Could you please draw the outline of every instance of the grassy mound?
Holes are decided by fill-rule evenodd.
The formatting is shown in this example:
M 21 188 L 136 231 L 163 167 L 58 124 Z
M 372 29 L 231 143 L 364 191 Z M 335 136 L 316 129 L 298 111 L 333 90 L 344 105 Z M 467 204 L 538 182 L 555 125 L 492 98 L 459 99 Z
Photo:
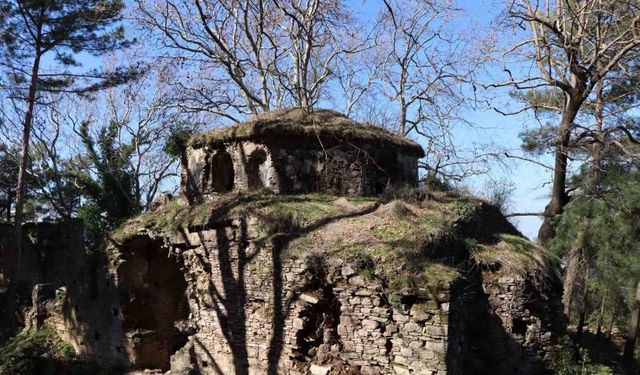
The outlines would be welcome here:
M 425 199 L 394 200 L 387 202 L 373 198 L 341 198 L 320 194 L 298 195 L 276 195 L 264 192 L 251 193 L 230 193 L 200 204 L 189 206 L 186 202 L 174 201 L 157 210 L 132 219 L 113 234 L 112 238 L 122 243 L 142 231 L 152 232 L 168 237 L 180 230 L 198 230 L 239 218 L 250 219 L 259 226 L 264 239 L 279 237 L 278 244 L 284 244 L 279 255 L 284 258 L 301 258 L 309 255 L 320 256 L 329 263 L 333 260 L 348 260 L 363 278 L 379 280 L 390 289 L 390 294 L 402 295 L 437 294 L 438 290 L 446 289 L 459 278 L 464 276 L 462 264 L 470 260 L 493 269 L 503 269 L 509 272 L 526 273 L 533 269 L 542 270 L 553 261 L 547 251 L 533 244 L 521 236 L 494 207 L 479 199 L 444 192 L 427 194 Z
M 26 333 L 21 333 L 10 339 L 4 347 L 0 348 L 0 375 L 22 375 L 48 373 L 58 374 L 69 373 L 80 373 L 75 371 L 79 365 L 74 348 L 68 343 L 60 339 L 51 328 L 44 328 L 38 331 Z

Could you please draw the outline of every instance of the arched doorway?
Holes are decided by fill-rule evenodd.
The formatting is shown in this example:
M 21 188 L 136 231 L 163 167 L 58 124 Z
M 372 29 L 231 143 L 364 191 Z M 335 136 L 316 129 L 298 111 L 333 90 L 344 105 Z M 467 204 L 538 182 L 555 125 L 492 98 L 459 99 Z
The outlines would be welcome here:
M 265 151 L 261 149 L 256 149 L 249 155 L 246 171 L 247 169 L 247 181 L 249 190 L 256 190 L 264 187 L 264 183 L 261 174 L 260 167 L 265 163 L 267 156 Z
M 213 156 L 211 160 L 211 188 L 213 192 L 223 193 L 233 190 L 234 184 L 234 176 L 235 178 L 233 163 L 232 159 L 229 153 L 224 150 L 218 150 Z
M 119 283 L 118 287 L 121 299 L 122 326 L 126 336 L 129 358 L 135 368 L 146 368 L 167 370 L 169 366 L 170 356 L 187 342 L 184 336 L 176 327 L 177 323 L 186 321 L 190 313 L 185 293 L 187 285 L 176 256 L 172 256 L 162 242 L 143 236 L 124 245 L 122 255 L 124 261 L 117 270 Z

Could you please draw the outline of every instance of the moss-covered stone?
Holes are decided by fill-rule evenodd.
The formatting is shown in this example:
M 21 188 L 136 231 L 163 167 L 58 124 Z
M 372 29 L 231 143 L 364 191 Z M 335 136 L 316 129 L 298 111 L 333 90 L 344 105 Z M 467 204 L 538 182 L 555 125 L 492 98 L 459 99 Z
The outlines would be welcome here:
M 275 139 L 286 135 L 288 139 L 302 138 L 315 140 L 319 139 L 324 140 L 338 139 L 347 141 L 378 142 L 382 141 L 413 152 L 419 157 L 424 156 L 424 152 L 418 144 L 404 137 L 400 137 L 384 129 L 369 125 L 361 124 L 335 111 L 321 109 L 317 109 L 312 112 L 306 112 L 299 108 L 293 108 L 266 113 L 234 126 L 219 129 L 197 135 L 191 139 L 189 145 L 194 148 L 199 148 L 205 146 L 218 146 L 226 142 L 235 141 Z

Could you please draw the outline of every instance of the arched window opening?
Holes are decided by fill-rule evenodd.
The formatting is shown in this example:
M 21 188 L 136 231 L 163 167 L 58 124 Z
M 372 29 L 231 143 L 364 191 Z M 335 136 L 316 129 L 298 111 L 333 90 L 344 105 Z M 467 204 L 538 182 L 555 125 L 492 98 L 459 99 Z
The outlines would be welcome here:
M 267 156 L 265 151 L 261 149 L 257 149 L 251 153 L 248 159 L 247 170 L 248 188 L 251 190 L 256 190 L 264 187 L 264 183 L 261 174 L 261 166 L 265 163 Z
M 211 187 L 214 192 L 222 193 L 227 192 L 232 190 L 234 185 L 234 169 L 232 159 L 228 152 L 224 150 L 220 150 L 211 158 Z

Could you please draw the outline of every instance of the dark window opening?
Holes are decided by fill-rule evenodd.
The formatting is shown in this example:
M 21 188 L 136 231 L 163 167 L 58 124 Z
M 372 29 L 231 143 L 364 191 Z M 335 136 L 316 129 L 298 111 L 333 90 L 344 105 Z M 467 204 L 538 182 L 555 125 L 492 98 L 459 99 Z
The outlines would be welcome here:
M 512 332 L 517 335 L 523 336 L 526 334 L 527 330 L 527 323 L 523 320 L 518 318 L 514 318 L 512 322 Z
M 265 187 L 261 176 L 260 169 L 266 160 L 267 156 L 264 150 L 258 149 L 251 153 L 248 160 L 247 169 L 248 188 L 251 190 L 255 190 Z
M 232 191 L 234 184 L 234 169 L 232 159 L 229 153 L 224 150 L 220 150 L 211 158 L 211 187 L 214 192 L 222 193 Z

